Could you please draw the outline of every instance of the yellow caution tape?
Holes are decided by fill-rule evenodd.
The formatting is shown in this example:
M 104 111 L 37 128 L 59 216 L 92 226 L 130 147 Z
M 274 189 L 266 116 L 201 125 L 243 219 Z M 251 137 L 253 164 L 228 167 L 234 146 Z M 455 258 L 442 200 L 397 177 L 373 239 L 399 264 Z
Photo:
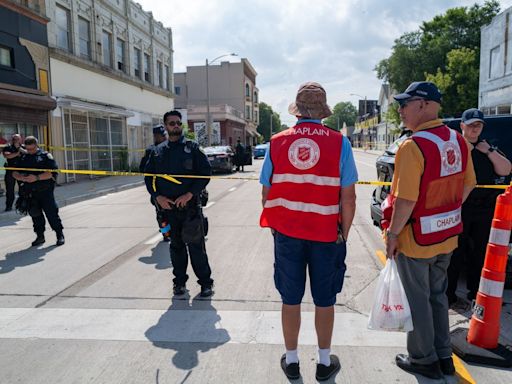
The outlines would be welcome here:
M 65 151 L 88 152 L 111 152 L 109 151 L 116 152 L 145 152 L 145 149 L 139 149 L 117 148 L 112 148 L 108 147 L 106 148 L 84 147 L 68 147 L 50 146 L 43 144 L 39 144 L 40 147 L 44 147 L 47 151 L 51 152 L 56 151 Z
M 65 169 L 46 169 L 28 168 L 6 167 L 0 167 L 0 170 L 6 170 L 32 172 L 47 172 L 67 174 L 98 175 L 96 176 L 143 176 L 160 177 L 178 184 L 182 184 L 175 178 L 196 179 L 216 179 L 239 180 L 259 180 L 259 177 L 241 176 L 219 176 L 189 175 L 157 174 L 136 172 L 87 170 Z M 373 181 L 359 181 L 355 184 L 362 185 L 391 186 L 391 182 Z M 499 189 L 507 189 L 509 185 L 477 185 L 476 188 Z
M 368 185 L 387 186 L 391 186 L 391 182 L 371 181 L 359 181 L 355 184 L 364 185 Z M 503 190 L 507 189 L 510 185 L 476 185 L 475 188 L 496 189 L 503 189 Z
M 87 170 L 80 170 L 72 169 L 74 170 L 62 169 L 46 169 L 30 168 L 8 167 L 0 167 L 0 169 L 4 170 L 8 170 L 22 172 L 46 172 L 66 174 L 80 174 L 84 175 L 107 176 L 149 176 L 160 177 L 177 184 L 181 184 L 183 183 L 177 180 L 172 176 L 164 174 L 157 174 L 134 172 L 111 171 Z

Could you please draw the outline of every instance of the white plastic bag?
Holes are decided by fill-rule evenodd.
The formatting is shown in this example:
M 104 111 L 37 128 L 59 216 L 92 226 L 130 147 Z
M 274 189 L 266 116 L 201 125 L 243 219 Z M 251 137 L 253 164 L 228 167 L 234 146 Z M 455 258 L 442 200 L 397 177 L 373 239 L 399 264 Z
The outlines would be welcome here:
M 388 259 L 384 268 L 380 274 L 375 296 L 374 302 L 368 323 L 368 328 L 373 330 L 394 331 L 408 332 L 413 330 L 413 326 L 410 308 L 404 289 L 399 276 L 396 263 L 394 259 Z

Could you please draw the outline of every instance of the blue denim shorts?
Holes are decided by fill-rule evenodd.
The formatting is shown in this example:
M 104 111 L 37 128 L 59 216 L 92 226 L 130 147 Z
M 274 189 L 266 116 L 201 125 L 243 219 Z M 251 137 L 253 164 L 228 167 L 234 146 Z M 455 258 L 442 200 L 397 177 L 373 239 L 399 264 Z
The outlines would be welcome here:
M 281 296 L 283 303 L 289 305 L 296 305 L 301 303 L 305 291 L 306 269 L 309 273 L 311 291 L 314 303 L 317 307 L 328 307 L 334 305 L 336 301 L 336 296 L 342 289 L 346 267 L 345 263 L 346 251 L 346 242 L 338 244 L 305 240 L 293 238 L 276 232 L 274 236 L 275 257 L 274 272 L 275 285 Z

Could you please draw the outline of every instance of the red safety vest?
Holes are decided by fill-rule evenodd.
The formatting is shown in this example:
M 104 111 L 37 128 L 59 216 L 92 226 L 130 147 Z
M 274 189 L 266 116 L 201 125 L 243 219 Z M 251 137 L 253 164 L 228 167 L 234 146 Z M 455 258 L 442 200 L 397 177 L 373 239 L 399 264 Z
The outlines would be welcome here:
M 265 227 L 270 227 L 283 234 L 295 238 L 324 242 L 335 242 L 338 237 L 338 225 L 341 221 L 340 206 L 340 172 L 339 168 L 343 135 L 320 124 L 305 122 L 284 131 L 272 137 L 270 147 L 270 155 L 273 166 L 271 185 L 260 220 L 260 226 Z
M 461 233 L 463 227 L 461 215 L 462 200 L 464 185 L 464 178 L 468 157 L 467 145 L 463 137 L 455 131 L 444 126 L 419 131 L 413 134 L 411 138 L 418 146 L 424 156 L 424 170 L 420 184 L 419 196 L 410 219 L 416 243 L 422 246 L 426 246 L 443 242 L 447 239 Z M 382 205 L 384 222 L 390 221 L 396 199 L 390 194 Z

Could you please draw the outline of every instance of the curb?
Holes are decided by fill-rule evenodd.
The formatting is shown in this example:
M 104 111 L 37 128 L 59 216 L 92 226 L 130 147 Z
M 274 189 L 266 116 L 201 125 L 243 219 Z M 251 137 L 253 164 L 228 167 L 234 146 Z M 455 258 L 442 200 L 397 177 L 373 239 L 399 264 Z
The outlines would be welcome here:
M 114 193 L 138 187 L 144 185 L 144 181 L 140 181 L 138 182 L 132 183 L 103 189 L 89 193 L 67 198 L 63 199 L 56 199 L 57 204 L 60 208 L 77 203 L 95 198 L 106 195 L 110 193 Z M 21 218 L 21 216 L 15 210 L 7 212 L 0 212 L 0 220 L 5 219 Z

